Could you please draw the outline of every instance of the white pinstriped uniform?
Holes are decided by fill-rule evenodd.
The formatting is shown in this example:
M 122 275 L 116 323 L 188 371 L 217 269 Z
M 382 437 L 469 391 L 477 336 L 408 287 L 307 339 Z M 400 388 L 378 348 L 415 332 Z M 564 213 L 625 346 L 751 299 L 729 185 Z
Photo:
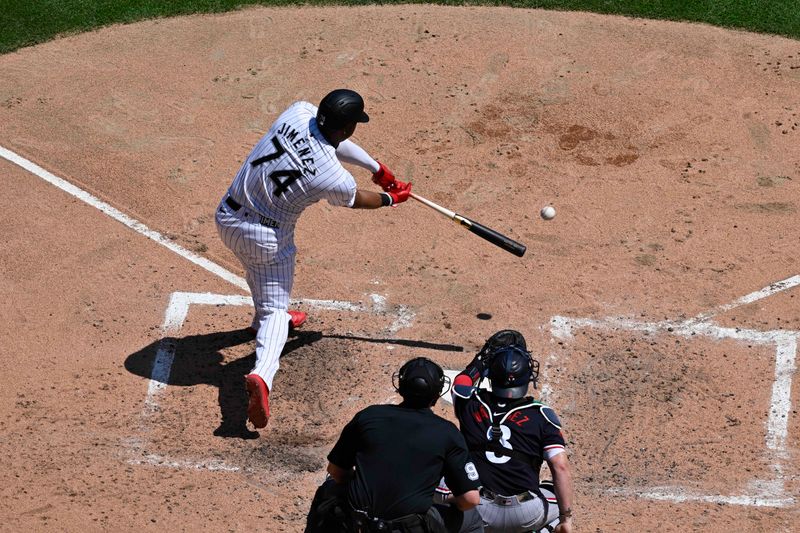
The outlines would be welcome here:
M 296 102 L 283 112 L 254 148 L 241 167 L 216 212 L 217 229 L 225 245 L 232 250 L 245 269 L 255 308 L 252 326 L 256 331 L 256 364 L 252 371 L 263 379 L 270 390 L 279 365 L 279 358 L 288 336 L 289 315 L 287 311 L 293 282 L 296 247 L 293 239 L 296 222 L 305 208 L 323 199 L 336 206 L 352 206 L 355 199 L 356 183 L 352 175 L 343 168 L 336 155 L 336 149 L 321 134 L 316 123 L 317 107 L 307 102 Z M 242 208 L 235 211 L 225 202 L 229 197 Z

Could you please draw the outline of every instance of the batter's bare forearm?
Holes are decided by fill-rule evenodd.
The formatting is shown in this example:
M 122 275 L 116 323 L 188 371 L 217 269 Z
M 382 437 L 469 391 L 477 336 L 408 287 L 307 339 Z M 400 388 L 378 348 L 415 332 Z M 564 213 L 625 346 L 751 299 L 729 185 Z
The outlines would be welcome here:
M 355 200 L 352 207 L 355 209 L 375 209 L 383 207 L 384 203 L 381 194 L 373 191 L 357 190 Z

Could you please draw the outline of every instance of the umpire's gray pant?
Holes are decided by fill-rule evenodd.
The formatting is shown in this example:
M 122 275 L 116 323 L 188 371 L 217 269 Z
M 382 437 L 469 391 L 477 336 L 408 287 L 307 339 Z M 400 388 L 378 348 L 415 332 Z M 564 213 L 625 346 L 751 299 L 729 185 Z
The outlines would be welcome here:
M 548 505 L 546 501 L 532 492 L 532 498 L 521 503 L 516 496 L 508 497 L 497 496 L 493 499 L 489 499 L 481 495 L 481 501 L 478 510 L 484 523 L 484 530 L 488 533 L 524 533 L 540 530 L 552 522 L 558 520 L 559 510 L 557 503 L 552 503 Z M 542 489 L 545 498 L 555 502 L 555 495 L 546 489 Z

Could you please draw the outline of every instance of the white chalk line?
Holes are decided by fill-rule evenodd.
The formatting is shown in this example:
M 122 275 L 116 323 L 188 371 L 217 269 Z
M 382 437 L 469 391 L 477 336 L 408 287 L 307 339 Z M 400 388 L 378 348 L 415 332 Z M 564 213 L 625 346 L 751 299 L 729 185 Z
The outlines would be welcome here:
M 176 292 L 171 295 L 161 328 L 162 338 L 158 346 L 148 387 L 143 415 L 149 414 L 158 410 L 157 396 L 167 385 L 174 359 L 177 342 L 174 337 L 182 328 L 191 305 L 231 305 L 235 306 L 252 305 L 252 299 L 248 296 L 204 293 Z M 373 306 L 333 300 L 318 300 L 306 299 L 292 301 L 314 309 L 342 310 L 366 313 L 385 313 L 387 308 L 384 296 L 373 294 L 369 297 Z M 397 318 L 389 327 L 390 331 L 400 323 L 403 328 L 411 324 L 415 315 L 404 306 L 397 306 L 396 311 Z
M 789 338 L 778 344 L 776 351 L 775 378 L 772 389 L 771 406 L 768 418 L 766 443 L 768 448 L 784 457 L 789 455 L 786 446 L 788 435 L 788 424 L 791 411 L 791 389 L 793 376 L 796 370 L 797 336 Z
M 773 466 L 780 485 L 779 493 L 783 491 L 782 460 L 788 457 L 787 443 L 789 418 L 791 411 L 791 387 L 796 368 L 797 340 L 800 335 L 798 331 L 779 330 L 765 331 L 717 326 L 709 321 L 716 315 L 757 301 L 800 285 L 800 274 L 775 283 L 740 298 L 729 304 L 718 306 L 714 310 L 683 321 L 639 322 L 628 318 L 614 317 L 598 319 L 555 316 L 551 318 L 551 334 L 554 338 L 564 340 L 571 339 L 573 329 L 590 328 L 609 330 L 625 330 L 648 334 L 665 333 L 687 337 L 699 335 L 719 339 L 730 339 L 758 344 L 776 346 L 775 372 L 766 427 L 765 445 L 775 456 L 776 462 Z M 649 491 L 631 490 L 630 493 L 642 497 L 680 502 L 685 501 L 702 501 L 743 505 L 781 506 L 794 504 L 795 498 L 775 498 L 775 492 L 771 490 L 759 495 L 741 496 L 703 495 L 691 494 L 681 489 L 660 488 Z
M 143 465 L 157 467 L 163 467 L 175 469 L 220 471 L 227 472 L 236 472 L 245 470 L 239 466 L 231 465 L 219 459 L 192 460 L 182 459 L 178 460 L 145 451 L 145 441 L 140 437 L 135 436 L 122 439 L 122 448 L 128 456 L 126 463 L 133 465 Z
M 230 465 L 220 460 L 200 460 L 196 461 L 184 460 L 174 460 L 155 454 L 147 454 L 140 458 L 136 458 L 128 459 L 128 464 L 137 465 L 146 465 L 158 467 L 165 467 L 175 469 L 204 470 L 230 472 L 238 472 L 242 470 L 241 467 Z
M 252 300 L 249 296 L 206 293 L 175 292 L 170 297 L 161 328 L 162 336 L 155 356 L 142 413 L 142 420 L 159 411 L 158 395 L 167 387 L 177 345 L 176 334 L 181 330 L 186 319 L 191 305 L 228 305 L 241 306 L 252 305 Z M 179 469 L 202 469 L 214 471 L 241 471 L 240 467 L 229 465 L 217 460 L 196 461 L 171 459 L 158 455 L 143 452 L 144 444 L 141 440 L 133 439 L 128 446 L 133 453 L 135 451 L 143 455 L 128 460 L 129 464 L 146 465 Z M 377 314 L 387 313 L 386 299 L 383 295 L 370 294 L 371 305 L 331 300 L 300 299 L 293 302 L 312 308 L 343 311 L 350 311 Z M 394 311 L 397 316 L 389 330 L 399 325 L 411 324 L 415 315 L 404 306 L 396 306 Z
M 713 337 L 719 339 L 730 339 L 744 341 L 749 341 L 756 344 L 777 344 L 796 337 L 800 332 L 787 330 L 762 331 L 740 328 L 721 327 L 707 322 L 696 323 L 691 320 L 683 321 L 640 322 L 634 320 L 620 317 L 609 317 L 601 319 L 577 318 L 554 316 L 551 320 L 551 333 L 553 337 L 564 340 L 572 338 L 572 330 L 589 328 L 602 329 L 619 329 L 649 334 L 666 333 L 687 337 L 699 335 Z
M 743 495 L 728 496 L 724 495 L 713 495 L 691 492 L 679 487 L 655 487 L 629 488 L 612 488 L 605 491 L 610 494 L 621 496 L 633 496 L 642 498 L 676 503 L 697 502 L 719 504 L 765 507 L 788 507 L 795 504 L 794 498 L 788 497 L 774 497 L 755 495 L 751 496 Z
M 127 227 L 169 249 L 180 256 L 218 276 L 239 288 L 249 292 L 249 288 L 245 280 L 217 264 L 180 246 L 158 232 L 78 187 L 55 175 L 29 160 L 5 148 L 0 145 L 0 156 L 13 163 L 113 218 Z M 385 297 L 378 295 L 372 295 L 372 309 L 358 303 L 332 300 L 300 299 L 291 300 L 291 305 L 303 305 L 318 309 L 364 312 L 381 312 L 386 311 Z M 394 321 L 388 328 L 392 333 L 411 326 L 415 314 L 404 306 L 397 306 Z M 238 302 L 232 305 L 243 305 Z
M 180 256 L 216 275 L 235 286 L 250 293 L 246 280 L 221 266 L 180 246 L 161 234 L 96 197 L 10 150 L 0 146 L 0 156 L 104 213 L 127 227 L 169 249 Z M 318 309 L 370 312 L 381 312 L 386 310 L 385 296 L 371 295 L 373 302 L 372 309 L 362 304 L 343 301 L 306 299 L 293 299 L 290 303 L 304 305 Z M 406 308 L 400 305 L 395 322 L 389 329 L 393 332 L 409 326 L 414 315 Z M 238 302 L 232 305 L 243 305 Z
M 182 247 L 161 234 L 82 189 L 57 176 L 29 160 L 12 151 L 0 146 L 0 156 L 109 216 L 129 228 L 163 246 L 184 258 L 239 288 L 249 292 L 249 288 L 245 280 L 217 264 Z M 193 293 L 177 293 L 172 295 L 167 319 L 162 327 L 162 332 L 165 337 L 178 329 L 182 324 L 190 304 L 241 305 L 253 304 L 250 297 L 212 295 L 204 301 L 204 297 Z M 154 394 L 164 387 L 168 379 L 171 365 L 174 359 L 175 342 L 165 338 L 159 347 L 154 364 L 153 376 L 148 387 L 148 393 L 145 403 L 147 408 L 151 410 L 157 409 L 157 405 L 152 401 Z M 386 311 L 385 297 L 372 295 L 373 305 L 371 309 L 362 304 L 344 301 L 309 299 L 294 299 L 289 302 L 293 305 L 303 305 L 316 309 L 351 311 L 357 312 Z M 415 314 L 404 306 L 396 306 L 395 321 L 388 328 L 392 333 L 411 326 Z
M 717 315 L 747 304 L 753 303 L 772 295 L 792 288 L 796 286 L 800 285 L 800 275 L 796 275 L 781 281 L 775 282 L 764 288 L 739 298 L 731 303 L 719 306 L 713 310 L 707 313 L 701 313 L 692 320 L 701 321 L 707 320 Z
M 84 190 L 59 177 L 20 155 L 0 146 L 0 156 L 109 216 L 129 228 L 163 246 L 200 267 L 214 274 L 242 290 L 249 291 L 249 287 L 244 279 L 211 261 L 188 250 Z M 169 336 L 178 332 L 182 326 L 191 304 L 222 305 L 252 305 L 251 297 L 177 292 L 172 294 L 162 327 L 162 338 L 156 353 L 143 411 L 143 417 L 160 409 L 155 397 L 166 387 L 174 360 L 177 341 Z M 183 468 L 236 471 L 239 467 L 229 467 L 213 461 L 199 462 L 169 460 L 152 454 L 143 459 L 131 460 L 132 464 L 146 464 Z M 290 303 L 318 309 L 364 312 L 371 312 L 370 308 L 358 303 L 331 300 L 297 299 Z M 414 313 L 404 306 L 398 306 L 395 319 L 388 329 L 393 333 L 412 324 Z M 373 309 L 383 313 L 386 309 L 385 297 L 372 295 Z
M 177 345 L 177 340 L 171 336 L 179 331 L 187 317 L 191 298 L 190 293 L 176 292 L 171 295 L 169 303 L 165 312 L 165 317 L 161 328 L 162 332 L 162 338 L 159 344 L 154 361 L 145 401 L 143 415 L 149 414 L 158 410 L 158 405 L 155 398 L 158 393 L 165 388 L 169 378 Z M 210 295 L 203 295 L 207 301 L 215 301 Z
M 37 176 L 80 200 L 97 209 L 136 232 L 164 246 L 180 256 L 236 286 L 244 290 L 249 290 L 245 280 L 213 262 L 182 247 L 156 231 L 151 229 L 144 224 L 120 211 L 102 200 L 44 169 L 38 165 L 23 157 L 5 148 L 0 145 L 0 156 Z
M 127 227 L 167 248 L 182 257 L 244 290 L 249 290 L 245 280 L 211 261 L 184 248 L 143 224 L 96 197 L 0 145 L 0 156 L 17 165 L 109 216 Z M 175 352 L 176 340 L 164 337 L 160 343 L 156 356 L 145 402 L 144 414 L 149 414 L 159 408 L 153 397 L 165 386 L 168 380 Z M 218 470 L 225 471 L 238 471 L 239 467 L 231 467 L 220 461 L 213 460 L 196 462 L 170 460 L 153 454 L 149 454 L 139 459 L 129 459 L 129 464 L 147 464 L 155 466 L 167 466 L 173 468 Z M 182 296 L 186 293 L 174 293 L 162 328 L 162 334 L 167 335 L 178 330 L 185 319 L 190 301 Z M 239 302 L 237 305 L 252 304 L 251 298 L 232 296 L 221 298 Z
M 0 146 L 0 156 L 93 207 L 140 234 L 166 247 L 175 253 L 249 293 L 249 288 L 245 280 L 217 264 L 182 247 L 161 234 L 96 197 L 10 150 Z M 371 295 L 373 303 L 371 308 L 358 303 L 332 300 L 298 299 L 290 301 L 293 304 L 300 304 L 319 309 L 371 312 L 382 312 L 386 310 L 385 296 Z M 413 313 L 403 306 L 399 306 L 396 321 L 389 329 L 393 332 L 408 326 L 413 318 Z
M 788 420 L 791 409 L 791 393 L 792 379 L 796 369 L 797 338 L 800 332 L 783 330 L 765 331 L 720 327 L 709 323 L 681 322 L 666 321 L 654 323 L 642 323 L 623 318 L 589 319 L 573 319 L 566 317 L 556 316 L 551 319 L 551 332 L 554 337 L 560 339 L 568 339 L 572 337 L 572 329 L 589 328 L 611 330 L 617 329 L 654 334 L 659 332 L 688 337 L 699 335 L 721 339 L 730 339 L 750 342 L 754 344 L 776 345 L 775 379 L 773 384 L 766 430 L 766 444 L 769 449 L 781 454 L 786 454 L 785 445 L 788 433 Z

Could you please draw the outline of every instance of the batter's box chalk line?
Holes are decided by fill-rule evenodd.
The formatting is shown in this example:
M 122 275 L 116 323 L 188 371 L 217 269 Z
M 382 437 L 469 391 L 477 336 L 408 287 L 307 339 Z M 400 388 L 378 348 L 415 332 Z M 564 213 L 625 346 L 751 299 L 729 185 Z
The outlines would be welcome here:
M 572 329 L 585 328 L 626 328 L 632 331 L 669 331 L 674 334 L 683 335 L 694 333 L 720 338 L 729 338 L 776 345 L 776 378 L 773 386 L 772 407 L 767 424 L 767 448 L 775 453 L 777 478 L 775 482 L 761 482 L 762 494 L 775 494 L 769 487 L 779 487 L 783 491 L 781 461 L 786 453 L 786 444 L 792 375 L 794 371 L 798 333 L 782 331 L 763 332 L 716 327 L 709 321 L 717 314 L 753 302 L 800 284 L 800 275 L 769 286 L 709 312 L 683 322 L 641 323 L 623 319 L 577 319 L 555 316 L 551 322 L 551 331 L 555 337 L 570 338 Z M 0 146 L 0 157 L 19 166 L 34 175 L 100 211 L 129 228 L 244 291 L 249 290 L 245 280 L 217 264 L 177 244 L 170 239 L 93 195 L 10 150 Z M 185 293 L 176 293 L 172 295 L 163 327 L 164 341 L 158 350 L 143 412 L 145 416 L 152 409 L 157 409 L 156 396 L 167 381 L 175 348 L 174 342 L 166 338 L 169 332 L 179 331 L 191 303 L 218 305 L 219 301 L 232 305 L 247 305 L 251 303 L 249 297 Z M 748 497 L 728 497 L 691 494 L 684 489 L 653 490 L 648 497 L 673 501 L 710 501 L 749 505 L 779 506 L 793 504 L 794 498 Z M 225 470 L 226 466 L 214 461 L 178 461 L 146 453 L 142 442 L 131 438 L 128 449 L 141 451 L 141 457 L 130 460 L 136 464 L 164 465 L 174 468 L 198 468 L 214 470 Z M 358 311 L 372 309 L 375 313 L 386 302 L 379 296 L 374 296 L 371 307 L 356 303 L 318 300 L 301 300 L 297 301 L 312 307 Z M 410 326 L 414 315 L 406 308 L 396 307 L 395 319 L 388 331 L 395 331 Z M 547 386 L 541 391 L 545 397 L 551 389 Z
M 168 384 L 177 346 L 176 336 L 182 328 L 192 305 L 213 305 L 252 306 L 253 302 L 250 296 L 183 292 L 174 292 L 170 298 L 161 328 L 161 339 L 156 352 L 141 416 L 143 427 L 151 415 L 159 411 L 158 397 Z M 394 333 L 413 324 L 415 313 L 404 305 L 388 306 L 384 295 L 370 294 L 368 304 L 336 300 L 302 299 L 291 300 L 291 304 L 319 310 L 330 310 L 388 316 L 392 321 L 386 329 L 390 333 Z M 159 466 L 180 469 L 199 469 L 232 472 L 242 470 L 237 466 L 233 466 L 218 460 L 190 460 L 165 457 L 148 451 L 147 443 L 141 438 L 127 439 L 124 445 L 135 456 L 127 461 L 131 464 Z
M 796 498 L 786 492 L 784 478 L 784 467 L 790 456 L 787 447 L 789 417 L 791 413 L 791 391 L 793 376 L 796 371 L 796 359 L 799 331 L 778 330 L 766 331 L 724 327 L 715 324 L 712 319 L 720 314 L 744 305 L 752 303 L 800 285 L 800 275 L 796 275 L 739 298 L 731 303 L 719 306 L 712 310 L 686 320 L 676 321 L 642 322 L 626 318 L 610 317 L 601 319 L 552 316 L 550 323 L 551 336 L 565 342 L 573 338 L 573 331 L 588 328 L 615 331 L 621 330 L 633 332 L 652 334 L 658 333 L 690 337 L 699 335 L 719 340 L 728 339 L 760 345 L 770 345 L 775 347 L 775 370 L 768 417 L 766 421 L 765 447 L 773 463 L 774 479 L 753 480 L 750 484 L 751 493 L 739 495 L 706 494 L 678 486 L 656 487 L 628 487 L 607 489 L 609 493 L 673 502 L 702 502 L 765 507 L 788 507 L 796 504 Z M 556 354 L 551 354 L 549 364 L 555 363 Z
M 97 197 L 56 175 L 24 157 L 0 145 L 0 157 L 16 165 L 101 212 L 139 234 L 166 248 L 181 257 L 245 291 L 249 291 L 246 280 L 212 261 L 189 250 Z M 167 383 L 175 352 L 175 341 L 167 337 L 180 330 L 188 312 L 189 306 L 193 304 L 208 305 L 252 305 L 250 297 L 177 292 L 172 294 L 162 329 L 162 340 L 157 351 L 142 417 L 158 409 L 157 396 Z M 293 304 L 304 305 L 313 309 L 325 309 L 390 315 L 393 321 L 386 330 L 392 334 L 413 324 L 414 314 L 408 307 L 400 305 L 389 308 L 383 295 L 372 294 L 369 305 L 335 300 L 292 300 Z M 139 451 L 140 458 L 130 460 L 135 464 L 149 464 L 167 466 L 174 468 L 200 468 L 212 470 L 231 470 L 239 467 L 229 467 L 216 461 L 178 461 L 145 452 L 143 441 L 130 438 L 127 449 Z

